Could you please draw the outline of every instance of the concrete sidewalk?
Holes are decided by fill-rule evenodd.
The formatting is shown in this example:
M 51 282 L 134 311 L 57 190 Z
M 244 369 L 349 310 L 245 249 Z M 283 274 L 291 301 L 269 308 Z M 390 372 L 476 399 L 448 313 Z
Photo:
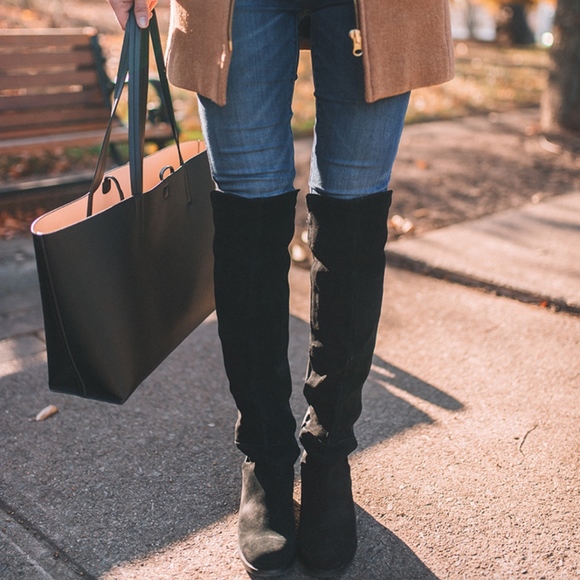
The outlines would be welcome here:
M 486 286 L 501 293 L 541 297 L 545 308 L 403 269 L 388 268 L 382 319 L 373 369 L 365 390 L 365 408 L 357 428 L 360 446 L 352 459 L 360 538 L 359 554 L 344 579 L 528 578 L 567 579 L 580 577 L 580 317 L 554 308 L 579 305 L 580 194 L 572 194 L 414 238 L 389 244 L 390 258 L 428 273 Z M 226 579 L 247 578 L 236 555 L 236 516 L 241 458 L 232 444 L 232 428 L 236 414 L 226 386 L 214 317 L 209 317 L 121 408 L 48 392 L 41 314 L 32 246 L 28 238 L 0 242 L 0 466 L 0 579 Z M 308 338 L 308 271 L 291 269 L 292 307 L 290 356 L 295 385 L 292 403 L 298 421 L 305 410 L 301 392 Z M 43 422 L 33 421 L 37 412 L 53 403 L 60 412 Z M 307 578 L 298 564 L 286 578 Z
M 416 238 L 401 239 L 388 245 L 387 252 L 390 263 L 434 276 L 489 290 L 524 301 L 553 307 L 558 310 L 580 314 L 580 192 L 554 197 L 545 203 L 529 204 L 516 209 L 503 211 L 493 216 L 433 231 Z

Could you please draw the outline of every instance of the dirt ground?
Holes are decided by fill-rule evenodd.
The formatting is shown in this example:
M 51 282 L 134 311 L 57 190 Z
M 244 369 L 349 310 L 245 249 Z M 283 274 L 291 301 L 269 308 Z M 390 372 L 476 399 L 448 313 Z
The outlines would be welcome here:
M 539 132 L 539 109 L 525 109 L 505 113 L 407 126 L 404 131 L 390 186 L 394 192 L 390 221 L 390 238 L 419 235 L 431 230 L 474 219 L 506 209 L 561 194 L 580 190 L 580 140 L 551 137 L 550 141 Z M 310 141 L 297 142 L 297 186 L 306 191 Z M 298 239 L 306 224 L 306 212 L 301 198 L 297 219 Z
M 535 108 L 406 126 L 390 186 L 395 191 L 390 222 L 390 238 L 416 235 L 462 221 L 469 220 L 532 201 L 580 189 L 580 137 L 544 136 L 539 132 L 539 110 Z M 81 26 L 87 24 L 87 2 L 77 0 L 67 3 L 66 10 L 60 10 L 61 0 L 53 0 L 45 4 L 43 12 L 26 10 L 7 3 L 0 8 L 0 26 Z M 303 243 L 306 215 L 303 197 L 307 187 L 308 168 L 311 143 L 309 139 L 299 139 L 296 145 L 297 185 L 302 191 L 297 214 L 297 231 L 293 252 L 294 260 L 307 262 L 308 254 Z M 91 2 L 90 21 L 105 34 L 117 34 L 118 26 L 106 1 Z M 26 229 L 31 218 L 44 208 L 39 207 L 25 215 L 3 212 L 0 205 L 0 236 L 11 236 L 16 231 Z M 162 24 L 168 20 L 167 0 L 161 0 L 158 11 Z

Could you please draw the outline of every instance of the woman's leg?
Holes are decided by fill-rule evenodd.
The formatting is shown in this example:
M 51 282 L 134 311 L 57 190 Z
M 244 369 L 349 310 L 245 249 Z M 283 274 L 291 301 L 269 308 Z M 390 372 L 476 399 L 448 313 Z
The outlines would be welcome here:
M 308 567 L 319 574 L 338 572 L 349 564 L 356 552 L 356 524 L 347 456 L 357 447 L 353 427 L 361 412 L 362 388 L 370 370 L 381 307 L 385 261 L 384 251 L 387 235 L 387 216 L 391 199 L 388 184 L 399 142 L 408 101 L 407 94 L 369 104 L 364 101 L 362 60 L 353 55 L 349 32 L 355 25 L 353 1 L 318 0 L 311 16 L 312 52 L 317 112 L 310 183 L 312 193 L 307 196 L 309 215 L 309 242 L 314 258 L 311 273 L 311 334 L 308 371 L 304 391 L 309 407 L 300 435 L 305 451 L 302 461 L 302 498 L 299 540 L 300 557 Z
M 235 443 L 247 457 L 242 467 L 242 490 L 238 526 L 240 555 L 249 572 L 270 576 L 280 574 L 292 561 L 295 549 L 295 524 L 293 510 L 293 465 L 298 455 L 294 419 L 290 408 L 291 380 L 287 354 L 289 313 L 288 271 L 290 263 L 288 247 L 293 235 L 295 206 L 293 141 L 290 127 L 292 95 L 298 58 L 297 19 L 298 9 L 294 0 L 236 0 L 233 24 L 233 53 L 228 82 L 227 104 L 222 108 L 200 96 L 200 111 L 214 178 L 219 189 L 212 194 L 215 229 L 214 239 L 216 310 L 226 372 L 239 413 L 235 431 Z
M 290 122 L 292 115 L 291 105 L 298 59 L 297 19 L 299 0 L 236 0 L 232 31 L 233 49 L 227 88 L 227 103 L 223 108 L 200 96 L 200 116 L 214 178 L 221 191 L 246 198 L 267 197 L 280 195 L 292 190 L 295 175 L 293 141 Z

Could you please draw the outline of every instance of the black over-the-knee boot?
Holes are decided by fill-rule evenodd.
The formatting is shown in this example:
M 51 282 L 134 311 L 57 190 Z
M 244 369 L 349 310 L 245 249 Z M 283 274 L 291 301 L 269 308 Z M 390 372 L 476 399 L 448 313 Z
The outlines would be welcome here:
M 307 198 L 309 213 L 309 242 L 314 257 L 311 272 L 311 330 L 308 371 L 304 391 L 309 407 L 301 431 L 300 438 L 305 450 L 301 463 L 302 493 L 298 540 L 300 557 L 306 567 L 320 576 L 332 576 L 342 572 L 355 556 L 357 542 L 356 523 L 349 465 L 347 457 L 357 446 L 353 428 L 362 410 L 362 387 L 370 371 L 381 309 L 385 263 L 384 247 L 387 239 L 387 218 L 391 200 L 391 191 L 355 199 L 345 200 L 310 194 Z
M 293 509 L 294 464 L 299 453 L 295 435 L 295 421 L 290 407 L 291 381 L 288 357 L 289 294 L 288 275 L 290 260 L 288 249 L 294 230 L 296 192 L 265 198 L 245 198 L 217 191 L 212 193 L 215 230 L 214 248 L 215 262 L 214 268 L 216 307 L 225 368 L 231 391 L 239 411 L 235 432 L 236 445 L 246 456 L 242 469 L 242 493 L 238 525 L 240 555 L 247 570 L 255 575 L 272 576 L 281 574 L 292 562 L 295 551 L 295 523 Z

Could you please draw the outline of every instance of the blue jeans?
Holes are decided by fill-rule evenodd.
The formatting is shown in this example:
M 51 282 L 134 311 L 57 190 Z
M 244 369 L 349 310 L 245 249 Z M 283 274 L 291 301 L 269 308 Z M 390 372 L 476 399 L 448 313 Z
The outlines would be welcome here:
M 228 79 L 227 104 L 221 107 L 200 95 L 200 113 L 214 179 L 219 190 L 244 197 L 270 197 L 292 191 L 295 174 L 293 140 L 291 129 L 291 106 L 299 53 L 298 23 L 306 10 L 311 17 L 311 48 L 316 104 L 316 117 L 311 165 L 310 186 L 311 192 L 348 199 L 368 195 L 387 190 L 402 130 L 409 97 L 408 93 L 370 103 L 364 101 L 363 59 L 353 56 L 349 32 L 356 24 L 353 0 L 236 0 L 232 28 L 233 52 Z

